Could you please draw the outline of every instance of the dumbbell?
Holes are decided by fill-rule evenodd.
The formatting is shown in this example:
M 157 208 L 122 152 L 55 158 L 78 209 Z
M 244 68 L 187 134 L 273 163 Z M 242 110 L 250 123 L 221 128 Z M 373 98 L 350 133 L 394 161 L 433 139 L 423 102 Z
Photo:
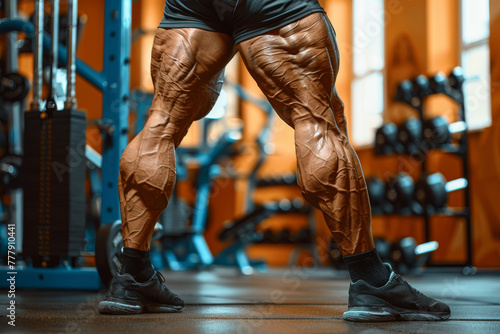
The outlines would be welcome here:
M 394 123 L 390 122 L 384 124 L 376 130 L 375 139 L 375 145 L 374 149 L 376 155 L 383 155 L 397 153 L 401 153 L 402 149 L 401 145 L 398 141 L 398 127 Z
M 460 67 L 455 67 L 450 73 L 448 77 L 448 82 L 450 87 L 458 91 L 462 91 L 463 85 L 465 81 L 465 79 L 462 68 Z
M 451 143 L 452 137 L 463 133 L 466 131 L 467 127 L 466 123 L 463 121 L 456 122 L 451 124 L 448 123 L 446 119 L 440 116 L 438 116 L 424 121 L 423 128 L 423 138 L 428 145 L 433 148 L 437 148 L 445 146 L 447 144 Z
M 468 188 L 468 182 L 466 178 L 461 178 L 447 182 L 444 176 L 440 173 L 435 173 L 429 175 L 418 181 L 415 187 L 415 200 L 424 207 L 438 210 L 446 207 L 448 197 L 448 193 L 459 190 Z
M 412 82 L 409 80 L 404 80 L 398 84 L 396 94 L 394 98 L 395 101 L 403 102 L 409 104 L 413 106 L 418 106 L 419 102 L 417 97 L 414 95 Z
M 402 172 L 387 181 L 385 188 L 385 194 L 384 211 L 389 214 L 393 213 L 408 214 L 415 212 L 414 201 L 413 199 L 415 186 L 414 181 L 408 174 Z
M 433 94 L 443 94 L 451 98 L 455 101 L 459 103 L 463 103 L 462 85 L 465 80 L 461 68 L 457 67 L 450 74 L 448 78 L 442 73 L 438 73 L 434 76 L 429 79 L 429 85 L 431 90 Z
M 418 97 L 421 100 L 430 95 L 434 93 L 433 92 L 430 86 L 430 83 L 428 78 L 424 75 L 418 75 L 412 82 L 413 92 L 414 96 Z
M 407 80 L 403 81 L 398 85 L 396 94 L 394 100 L 406 103 L 410 105 L 415 108 L 421 107 L 421 101 L 427 96 L 432 94 L 429 84 L 429 80 L 424 75 L 420 75 L 411 81 Z
M 422 124 L 420 120 L 415 118 L 411 118 L 402 123 L 398 128 L 398 140 L 404 148 L 404 151 L 409 154 L 416 153 L 419 149 L 422 138 Z
M 394 269 L 403 274 L 415 269 L 422 267 L 428 260 L 432 252 L 436 250 L 439 245 L 435 240 L 418 245 L 413 237 L 405 237 L 393 243 L 390 248 L 390 261 L 394 268 Z
M 377 214 L 382 214 L 383 210 L 385 191 L 385 185 L 383 181 L 379 177 L 374 176 L 366 178 L 367 189 L 369 197 L 372 213 Z

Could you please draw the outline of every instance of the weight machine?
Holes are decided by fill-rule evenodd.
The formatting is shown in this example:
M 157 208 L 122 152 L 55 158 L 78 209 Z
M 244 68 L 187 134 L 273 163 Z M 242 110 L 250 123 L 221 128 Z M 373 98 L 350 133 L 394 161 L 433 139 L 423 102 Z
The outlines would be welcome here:
M 70 53 L 64 46 L 53 43 L 51 37 L 44 33 L 40 17 L 43 22 L 43 0 L 37 0 L 35 8 L 37 20 L 35 26 L 27 20 L 16 18 L 17 1 L 7 1 L 9 18 L 0 20 L 0 33 L 9 33 L 9 58 L 11 70 L 15 70 L 17 61 L 17 32 L 24 32 L 29 39 L 34 40 L 34 58 L 40 66 L 42 52 L 53 52 L 54 58 L 60 63 L 68 66 L 103 93 L 103 112 L 101 129 L 103 137 L 102 170 L 101 177 L 102 205 L 100 224 L 112 223 L 120 219 L 120 214 L 117 183 L 120 157 L 128 142 L 129 84 L 129 74 L 131 31 L 131 0 L 106 0 L 105 7 L 103 69 L 100 73 L 75 57 L 74 43 L 70 43 Z M 23 288 L 99 290 L 103 287 L 95 268 L 78 268 L 72 265 L 71 261 L 62 261 L 58 266 L 51 268 L 41 268 L 30 266 L 22 266 L 17 262 L 15 269 L 17 273 L 16 287 Z M 16 208 L 17 255 L 22 251 L 21 245 L 23 225 L 21 215 L 22 195 L 16 195 Z M 22 150 L 21 131 L 21 107 L 13 111 L 13 130 L 14 142 L 18 151 Z M 68 7 L 72 6 L 70 22 L 75 22 L 78 4 L 77 0 L 68 0 Z M 41 82 L 40 74 L 35 70 L 35 80 Z M 5 274 L 12 271 L 7 268 L 1 268 L 0 272 Z M 7 288 L 6 282 L 2 281 L 0 288 Z M 33 110 L 42 107 L 35 102 Z M 86 152 L 87 156 L 93 152 Z

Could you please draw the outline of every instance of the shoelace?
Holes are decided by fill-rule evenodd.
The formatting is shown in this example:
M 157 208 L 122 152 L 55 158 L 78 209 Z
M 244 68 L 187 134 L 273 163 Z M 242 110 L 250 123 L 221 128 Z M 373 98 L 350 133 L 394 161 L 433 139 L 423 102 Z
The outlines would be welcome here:
M 175 298 L 173 299 L 179 299 L 178 295 L 175 294 L 169 290 L 166 286 L 162 284 L 162 289 L 163 289 L 169 294 Z M 157 270 L 157 274 L 159 278 L 162 283 L 165 283 L 166 281 L 163 275 L 158 271 Z
M 407 286 L 410 290 L 419 295 L 424 296 L 420 291 L 413 287 L 405 280 L 401 277 L 402 276 L 397 275 L 398 280 Z

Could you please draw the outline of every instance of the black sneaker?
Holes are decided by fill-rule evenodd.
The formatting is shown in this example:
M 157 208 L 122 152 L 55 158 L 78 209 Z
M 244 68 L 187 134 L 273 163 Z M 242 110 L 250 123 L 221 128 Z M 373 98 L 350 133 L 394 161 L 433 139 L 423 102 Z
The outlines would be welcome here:
M 176 295 L 169 290 L 164 283 L 165 279 L 161 273 L 155 271 L 154 275 L 147 282 L 141 283 L 136 282 L 130 274 L 118 274 L 114 277 L 104 300 L 99 303 L 98 310 L 101 314 L 137 314 L 145 312 L 156 313 L 165 312 L 163 313 L 180 312 L 184 307 L 184 302 Z
M 378 288 L 370 285 L 363 280 L 359 280 L 350 284 L 349 295 L 348 311 L 343 314 L 343 319 L 349 321 L 363 322 L 384 321 L 410 321 L 417 320 L 432 321 L 445 320 L 449 318 L 450 314 L 450 308 L 444 303 L 426 296 L 408 284 L 406 281 L 393 271 L 391 266 L 385 263 L 391 272 L 389 280 L 384 286 Z

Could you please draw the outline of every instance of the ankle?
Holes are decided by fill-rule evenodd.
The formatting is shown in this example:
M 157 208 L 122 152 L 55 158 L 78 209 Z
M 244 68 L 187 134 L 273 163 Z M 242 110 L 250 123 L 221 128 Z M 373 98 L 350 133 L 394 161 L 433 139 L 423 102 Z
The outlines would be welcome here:
M 361 279 L 375 287 L 380 287 L 384 285 L 388 282 L 390 276 L 390 272 L 382 262 L 376 250 L 374 249 L 366 252 L 344 257 L 345 264 L 350 274 L 352 282 L 355 282 Z
M 147 281 L 153 276 L 154 270 L 151 263 L 150 251 L 143 251 L 131 248 L 126 248 L 126 246 L 123 250 L 123 272 L 131 275 L 137 282 L 142 283 Z

